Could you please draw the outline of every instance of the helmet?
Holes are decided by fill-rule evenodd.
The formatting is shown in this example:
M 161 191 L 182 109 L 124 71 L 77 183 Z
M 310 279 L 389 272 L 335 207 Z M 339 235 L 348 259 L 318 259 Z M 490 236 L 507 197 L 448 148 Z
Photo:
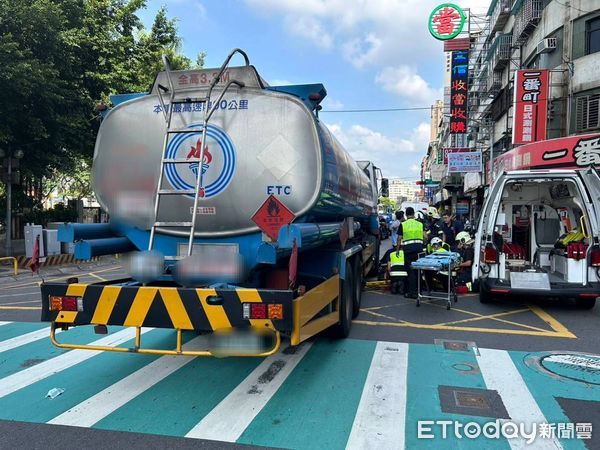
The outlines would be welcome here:
M 471 236 L 468 232 L 464 231 L 460 232 L 456 235 L 456 241 L 460 243 L 467 244 L 467 245 L 472 243 L 473 241 L 472 237 Z
M 440 217 L 438 212 L 436 208 L 432 206 L 428 208 L 427 213 L 428 216 L 435 219 L 439 219 Z
M 435 237 L 431 239 L 431 245 L 442 245 L 443 241 L 439 237 Z

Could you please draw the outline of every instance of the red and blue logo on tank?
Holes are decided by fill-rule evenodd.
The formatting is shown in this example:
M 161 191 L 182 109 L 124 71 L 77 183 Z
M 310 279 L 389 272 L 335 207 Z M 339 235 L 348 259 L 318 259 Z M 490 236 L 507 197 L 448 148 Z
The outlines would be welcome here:
M 202 135 L 202 124 L 191 124 L 189 132 L 176 134 L 169 142 L 165 156 L 168 159 L 190 159 L 190 164 L 182 164 L 166 163 L 165 172 L 168 181 L 177 190 L 195 190 L 197 177 L 201 176 L 202 186 L 199 193 L 200 199 L 209 199 L 218 195 L 225 190 L 232 180 L 236 165 L 236 155 L 235 148 L 231 139 L 221 128 L 211 124 L 207 126 L 205 143 L 202 164 L 198 161 L 201 153 Z M 187 196 L 194 199 L 193 195 Z

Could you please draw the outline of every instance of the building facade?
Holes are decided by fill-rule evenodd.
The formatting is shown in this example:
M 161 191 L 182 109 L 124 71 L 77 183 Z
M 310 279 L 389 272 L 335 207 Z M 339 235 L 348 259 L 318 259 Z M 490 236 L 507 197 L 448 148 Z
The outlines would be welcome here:
M 592 132 L 600 130 L 600 0 L 491 0 L 485 20 L 471 18 L 470 32 L 468 126 L 465 134 L 450 134 L 448 129 L 449 95 L 445 95 L 443 114 L 440 120 L 436 139 L 432 139 L 423 167 L 423 175 L 432 177 L 435 165 L 439 163 L 439 151 L 444 148 L 468 147 L 483 152 L 484 167 L 488 167 L 488 163 L 513 147 L 513 122 L 515 94 L 515 74 L 518 69 L 548 69 L 550 85 L 545 138 L 535 140 L 549 139 Z M 448 174 L 446 166 L 442 160 L 443 169 L 437 169 L 441 184 L 433 199 L 455 205 L 457 201 L 469 200 L 473 208 L 483 200 L 483 192 L 489 183 L 486 169 L 481 174 Z M 449 69 L 446 56 L 445 72 Z

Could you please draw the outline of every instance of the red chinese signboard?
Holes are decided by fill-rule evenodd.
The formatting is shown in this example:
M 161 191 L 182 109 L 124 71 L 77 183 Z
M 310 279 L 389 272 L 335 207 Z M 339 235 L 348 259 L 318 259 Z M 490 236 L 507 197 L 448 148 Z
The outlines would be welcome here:
M 468 85 L 468 68 L 469 50 L 452 51 L 451 78 L 450 117 L 450 133 L 455 134 L 467 133 L 467 107 Z
M 270 195 L 267 199 L 251 218 L 259 227 L 261 230 L 274 240 L 277 240 L 279 231 L 283 226 L 290 223 L 295 219 L 295 215 L 279 200 L 274 195 Z
M 546 139 L 549 81 L 549 73 L 547 69 L 534 70 L 532 69 L 525 69 L 516 71 L 515 80 L 513 118 L 513 144 L 527 144 Z
M 493 175 L 512 170 L 547 169 L 555 168 L 566 169 L 581 169 L 591 166 L 600 167 L 600 134 L 591 134 L 552 139 L 520 146 L 513 149 L 494 159 Z

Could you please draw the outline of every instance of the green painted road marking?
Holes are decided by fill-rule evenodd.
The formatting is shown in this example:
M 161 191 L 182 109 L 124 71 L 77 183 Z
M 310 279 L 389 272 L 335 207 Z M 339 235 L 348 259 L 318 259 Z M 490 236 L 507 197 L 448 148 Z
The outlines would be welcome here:
M 229 358 L 225 359 L 205 358 L 197 358 L 93 426 L 102 429 L 140 432 L 176 436 L 183 436 L 205 416 L 243 380 L 262 360 L 258 358 Z
M 421 448 L 427 443 L 432 444 L 434 439 L 418 439 L 418 424 L 419 420 L 430 421 L 437 421 L 441 420 L 458 421 L 463 424 L 470 422 L 475 422 L 481 425 L 496 419 L 467 415 L 446 413 L 442 411 L 438 389 L 440 385 L 457 387 L 486 389 L 484 381 L 477 369 L 477 362 L 473 351 L 448 351 L 436 346 L 423 344 L 411 344 L 409 348 L 408 369 L 408 385 L 406 419 L 406 449 Z M 454 435 L 454 427 L 448 426 L 448 438 L 442 439 L 442 427 L 438 425 L 429 425 L 433 428 L 426 433 L 435 435 L 435 449 L 481 449 L 482 439 L 457 439 Z M 498 440 L 485 440 L 485 449 L 506 449 L 510 448 L 505 439 Z M 474 367 L 475 371 L 465 370 Z
M 33 322 L 13 322 L 0 326 L 0 341 L 2 341 L 22 335 L 27 333 L 33 331 L 39 330 L 43 328 L 48 328 L 49 325 L 45 323 Z
M 150 355 L 104 352 L 85 361 L 30 385 L 0 399 L 0 418 L 36 422 L 46 422 L 55 417 L 154 360 L 158 357 Z M 143 337 L 143 341 L 152 346 L 172 346 L 174 333 L 172 330 L 161 330 L 157 329 L 146 333 Z M 45 396 L 53 388 L 65 388 L 65 393 L 51 400 Z M 123 345 L 132 346 L 134 341 L 130 340 Z M 87 352 L 87 350 L 74 350 Z
M 324 340 L 317 341 L 259 415 L 254 420 L 238 440 L 240 443 L 289 448 L 341 449 L 345 447 L 351 429 L 375 348 L 376 342 L 345 339 L 336 341 Z

